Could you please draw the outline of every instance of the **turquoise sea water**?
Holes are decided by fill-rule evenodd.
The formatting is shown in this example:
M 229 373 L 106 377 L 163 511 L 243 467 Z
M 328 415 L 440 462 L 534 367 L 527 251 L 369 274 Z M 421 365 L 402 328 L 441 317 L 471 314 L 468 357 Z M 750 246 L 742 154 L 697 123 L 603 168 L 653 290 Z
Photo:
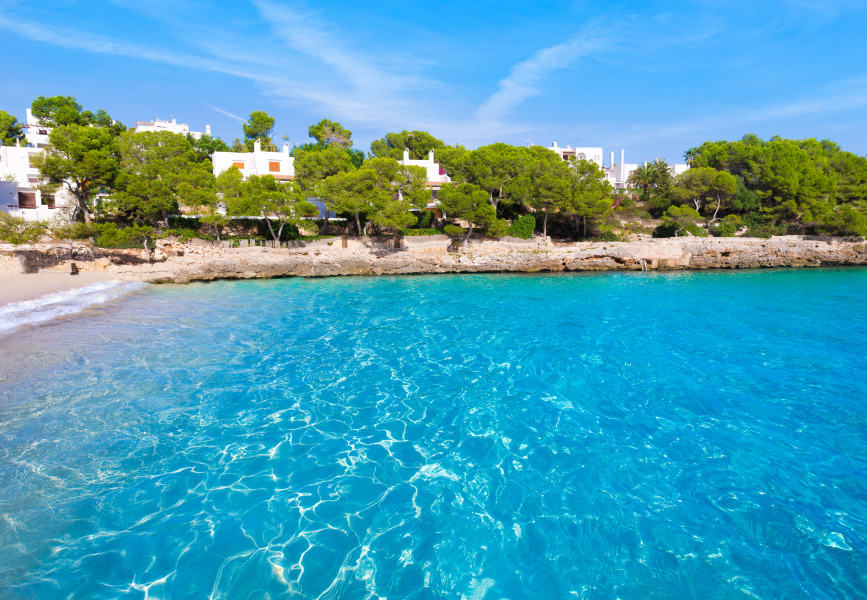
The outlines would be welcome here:
M 867 270 L 826 270 L 574 275 L 484 275 L 227 282 L 150 288 L 85 312 L 0 336 L 0 598 L 10 598 L 510 598 L 854 598 L 867 596 L 867 315 Z

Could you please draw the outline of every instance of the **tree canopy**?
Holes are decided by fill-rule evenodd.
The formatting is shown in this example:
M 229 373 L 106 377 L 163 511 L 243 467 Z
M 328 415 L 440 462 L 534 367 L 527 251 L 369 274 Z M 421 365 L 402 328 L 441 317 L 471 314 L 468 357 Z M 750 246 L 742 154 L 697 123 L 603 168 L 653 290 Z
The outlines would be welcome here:
M 5 146 L 14 146 L 16 142 L 24 137 L 23 128 L 16 117 L 4 111 L 0 110 L 0 145 Z
M 160 220 L 167 222 L 168 213 L 177 213 L 181 203 L 197 206 L 207 203 L 203 195 L 212 193 L 214 178 L 209 163 L 200 162 L 190 142 L 183 136 L 166 131 L 156 132 L 125 133 L 118 140 L 120 171 L 115 182 L 116 192 L 113 196 L 113 208 L 120 214 L 138 224 L 152 224 Z
M 439 149 L 444 147 L 444 143 L 427 132 L 421 131 L 408 131 L 404 130 L 398 133 L 388 133 L 382 138 L 371 143 L 370 156 L 381 158 L 386 157 L 401 160 L 405 149 L 410 149 L 410 158 L 416 160 L 422 160 L 426 158 L 431 150 Z
M 39 170 L 41 177 L 56 185 L 65 185 L 76 200 L 78 209 L 82 214 L 87 222 L 91 222 L 91 200 L 101 191 L 106 190 L 112 186 L 119 170 L 117 154 L 117 141 L 107 128 L 72 124 L 53 128 L 49 136 L 49 147 L 33 161 Z
M 256 139 L 260 140 L 261 146 L 263 150 L 271 150 L 274 145 L 272 141 L 273 130 L 275 125 L 275 119 L 265 111 L 252 111 L 247 121 L 243 124 L 243 128 L 247 150 L 252 152 Z
M 126 129 L 123 124 L 114 122 L 106 111 L 101 109 L 95 113 L 84 109 L 73 96 L 60 96 L 48 97 L 40 96 L 31 104 L 31 113 L 44 125 L 54 127 L 72 125 L 92 125 L 109 129 L 113 135 L 119 135 Z

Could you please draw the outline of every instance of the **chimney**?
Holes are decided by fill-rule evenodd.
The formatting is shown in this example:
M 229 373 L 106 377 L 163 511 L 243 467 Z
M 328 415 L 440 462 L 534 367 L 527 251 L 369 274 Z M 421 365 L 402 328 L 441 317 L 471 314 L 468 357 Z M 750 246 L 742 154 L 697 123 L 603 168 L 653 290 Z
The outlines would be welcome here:
M 620 182 L 625 184 L 626 177 L 625 176 L 625 151 L 622 147 L 621 152 L 620 169 L 619 178 Z
M 211 136 L 211 127 L 210 125 L 206 125 L 206 129 L 205 134 L 209 136 Z
M 434 162 L 434 151 L 432 148 L 429 153 L 429 160 L 430 162 Z
M 176 120 L 174 117 L 172 120 L 172 124 L 175 125 L 177 124 Z
M 289 156 L 290 150 L 289 146 L 289 142 L 288 141 L 284 143 L 283 148 L 283 154 L 287 156 Z
M 405 148 L 403 152 L 403 161 L 405 162 L 409 160 L 409 149 L 407 148 Z
M 610 159 L 609 168 L 613 170 L 614 162 L 614 153 L 612 150 L 610 153 Z
M 260 139 L 256 139 L 254 143 L 254 153 L 257 153 L 261 152 L 261 143 Z

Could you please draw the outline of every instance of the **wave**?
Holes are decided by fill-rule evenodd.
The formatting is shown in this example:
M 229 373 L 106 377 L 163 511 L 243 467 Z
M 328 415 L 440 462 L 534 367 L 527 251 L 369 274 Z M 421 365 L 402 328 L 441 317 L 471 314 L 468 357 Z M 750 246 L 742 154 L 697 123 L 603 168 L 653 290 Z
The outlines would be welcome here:
M 34 325 L 63 316 L 80 312 L 89 307 L 105 303 L 138 290 L 144 289 L 149 284 L 138 282 L 125 282 L 112 280 L 93 284 L 70 290 L 46 294 L 35 299 L 22 301 L 0 306 L 0 334 L 6 333 L 26 325 Z

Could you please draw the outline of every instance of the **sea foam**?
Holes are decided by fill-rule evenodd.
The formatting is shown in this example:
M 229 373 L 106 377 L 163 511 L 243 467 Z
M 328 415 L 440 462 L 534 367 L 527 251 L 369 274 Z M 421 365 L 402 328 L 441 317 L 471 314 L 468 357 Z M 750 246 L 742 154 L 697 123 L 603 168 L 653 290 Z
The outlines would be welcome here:
M 35 299 L 12 303 L 0 307 L 0 334 L 8 333 L 25 325 L 34 325 L 66 315 L 77 313 L 89 307 L 105 303 L 135 291 L 143 289 L 149 284 L 137 282 L 126 282 L 111 280 L 93 284 L 70 290 L 47 294 Z

